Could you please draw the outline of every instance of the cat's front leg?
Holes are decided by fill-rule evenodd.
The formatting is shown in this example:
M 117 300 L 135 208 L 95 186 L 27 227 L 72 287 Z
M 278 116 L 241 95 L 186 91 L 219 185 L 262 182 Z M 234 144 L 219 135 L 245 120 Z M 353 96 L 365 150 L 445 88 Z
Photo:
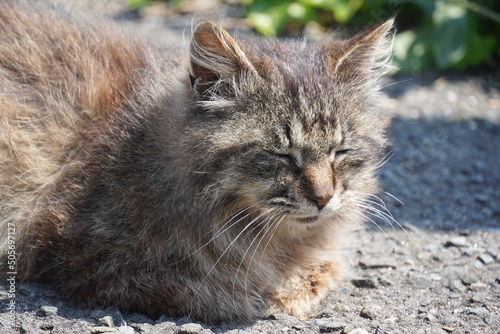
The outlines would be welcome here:
M 327 294 L 330 291 L 337 285 L 340 280 L 341 266 L 339 263 L 331 262 L 295 271 L 284 280 L 283 284 L 274 291 L 269 294 L 269 315 L 278 312 L 284 312 L 296 316 L 304 316 L 308 314 Z

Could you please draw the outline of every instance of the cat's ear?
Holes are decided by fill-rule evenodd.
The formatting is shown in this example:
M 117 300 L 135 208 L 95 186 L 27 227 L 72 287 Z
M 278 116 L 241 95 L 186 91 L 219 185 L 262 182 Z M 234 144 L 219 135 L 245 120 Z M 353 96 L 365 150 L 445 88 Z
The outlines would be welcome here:
M 330 71 L 335 75 L 344 73 L 375 76 L 376 77 L 385 74 L 389 68 L 389 62 L 392 56 L 392 47 L 394 36 L 394 17 L 384 23 L 371 29 L 365 31 L 346 41 L 342 48 L 335 46 L 330 49 L 326 54 L 327 65 Z
M 217 83 L 225 82 L 229 82 L 234 78 L 244 71 L 256 73 L 256 71 L 246 55 L 231 36 L 223 29 L 219 26 L 211 22 L 205 21 L 197 25 L 194 31 L 190 48 L 190 58 L 192 82 L 195 90 L 202 95 L 206 95 L 210 88 Z

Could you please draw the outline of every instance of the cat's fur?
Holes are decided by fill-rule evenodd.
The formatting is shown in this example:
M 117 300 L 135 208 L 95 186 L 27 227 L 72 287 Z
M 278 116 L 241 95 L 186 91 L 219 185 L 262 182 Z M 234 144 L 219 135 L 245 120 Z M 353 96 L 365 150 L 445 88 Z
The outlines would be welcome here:
M 316 43 L 300 40 L 235 40 L 217 25 L 204 21 L 195 28 L 189 52 L 164 51 L 127 38 L 109 26 L 96 25 L 55 12 L 29 9 L 4 2 L 0 6 L 0 212 L 3 252 L 6 248 L 7 225 L 17 228 L 18 279 L 55 278 L 64 293 L 79 301 L 138 310 L 154 315 L 188 316 L 209 322 L 250 320 L 270 312 L 282 311 L 297 315 L 306 314 L 338 282 L 343 270 L 339 253 L 349 230 L 364 221 L 366 199 L 378 190 L 375 175 L 387 146 L 384 130 L 389 120 L 377 112 L 379 78 L 385 71 L 390 53 L 392 20 L 345 41 L 329 39 Z

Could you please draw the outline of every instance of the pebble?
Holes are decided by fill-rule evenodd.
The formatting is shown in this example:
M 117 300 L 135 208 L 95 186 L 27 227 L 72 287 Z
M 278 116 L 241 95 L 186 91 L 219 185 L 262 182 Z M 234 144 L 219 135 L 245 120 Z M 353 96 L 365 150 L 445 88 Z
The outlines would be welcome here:
M 495 260 L 493 256 L 489 254 L 485 253 L 480 255 L 479 254 L 478 258 L 481 262 L 487 265 L 488 264 L 495 262 Z
M 371 309 L 367 308 L 363 308 L 360 313 L 360 316 L 364 318 L 370 319 L 371 320 L 375 320 L 377 318 L 377 314 Z
M 127 325 L 118 327 L 118 329 L 119 333 L 128 334 L 134 334 L 135 332 L 133 328 L 129 326 L 125 326 Z
M 349 334 L 368 334 L 370 333 L 366 330 L 362 328 L 359 328 L 355 329 L 349 332 Z
M 451 280 L 448 285 L 448 287 L 450 290 L 451 291 L 457 291 L 464 292 L 466 291 L 466 287 L 464 286 L 460 280 L 456 279 L 457 280 Z
M 472 256 L 476 254 L 485 252 L 485 249 L 480 247 L 468 247 L 462 249 L 462 254 L 465 256 Z
M 39 310 L 37 311 L 36 315 L 42 317 L 54 316 L 57 315 L 58 309 L 57 307 L 51 306 L 41 306 Z
M 371 259 L 366 259 L 359 261 L 359 265 L 364 269 L 369 269 L 388 268 L 396 268 L 397 266 L 396 260 L 392 258 L 373 258 Z
M 114 319 L 110 316 L 106 316 L 99 319 L 99 323 L 102 325 L 107 326 L 112 328 L 115 327 L 113 320 Z
M 439 248 L 436 244 L 428 244 L 426 245 L 425 245 L 423 249 L 425 250 L 423 251 L 427 251 L 433 253 L 434 253 L 438 252 Z
M 474 282 L 476 283 L 472 283 L 469 288 L 473 291 L 482 291 L 487 289 L 487 285 L 485 283 L 481 282 Z
M 152 334 L 172 334 L 176 333 L 176 329 L 177 327 L 175 323 L 169 321 L 165 321 L 163 322 L 155 325 L 152 330 L 147 333 Z
M 341 333 L 343 334 L 347 334 L 351 332 L 355 329 L 353 325 L 349 324 L 348 323 Z
M 485 316 L 489 314 L 490 312 L 484 307 L 478 307 L 469 310 L 469 314 L 471 314 L 481 316 Z
M 428 275 L 416 274 L 414 274 L 408 277 L 409 284 L 410 283 L 414 288 L 419 289 L 428 289 L 434 285 L 432 281 Z
M 195 334 L 204 333 L 206 332 L 204 328 L 199 324 L 193 323 L 187 323 L 189 324 L 184 324 L 180 326 L 178 333 L 179 334 Z
M 118 331 L 116 328 L 112 328 L 105 326 L 95 326 L 97 327 L 93 327 L 89 328 L 90 333 L 92 334 L 96 334 L 113 333 L 118 333 Z
M 379 285 L 377 278 L 371 277 L 365 277 L 361 278 L 355 278 L 351 280 L 351 283 L 355 286 L 359 288 L 363 288 L 372 289 L 377 288 Z
M 319 326 L 319 332 L 322 333 L 331 333 L 343 331 L 345 329 L 346 325 L 345 323 L 331 321 L 329 320 L 324 320 L 322 321 L 317 321 L 317 322 Z
M 154 326 L 152 324 L 148 323 L 135 323 L 131 325 L 137 333 L 149 333 L 151 334 L 153 331 Z
M 462 236 L 458 236 L 448 239 L 444 244 L 445 247 L 452 247 L 450 246 L 459 247 L 470 247 L 469 243 L 468 243 L 466 238 Z
M 470 285 L 478 282 L 480 280 L 476 272 L 464 270 L 462 273 L 460 273 L 459 277 L 461 281 L 464 285 Z

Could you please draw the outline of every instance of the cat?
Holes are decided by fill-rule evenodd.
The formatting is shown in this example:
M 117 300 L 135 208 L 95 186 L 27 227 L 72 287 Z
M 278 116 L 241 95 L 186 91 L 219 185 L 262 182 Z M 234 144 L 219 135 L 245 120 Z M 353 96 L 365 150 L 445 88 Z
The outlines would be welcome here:
M 378 111 L 380 79 L 387 71 L 393 35 L 393 19 L 344 40 L 326 38 L 322 41 L 234 38 L 216 24 L 204 20 L 195 27 L 188 49 L 165 50 L 134 40 L 112 26 L 74 17 L 57 10 L 35 9 L 5 1 L 0 4 L 0 214 L 2 234 L 2 272 L 14 271 L 7 267 L 7 248 L 15 241 L 17 279 L 22 280 L 49 280 L 56 283 L 63 294 L 87 305 L 115 305 L 126 310 L 135 310 L 154 316 L 190 317 L 208 323 L 230 322 L 245 323 L 278 311 L 298 316 L 308 315 L 341 280 L 344 269 L 341 254 L 351 231 L 365 220 L 369 198 L 379 191 L 376 175 L 389 146 L 386 131 L 390 118 Z

